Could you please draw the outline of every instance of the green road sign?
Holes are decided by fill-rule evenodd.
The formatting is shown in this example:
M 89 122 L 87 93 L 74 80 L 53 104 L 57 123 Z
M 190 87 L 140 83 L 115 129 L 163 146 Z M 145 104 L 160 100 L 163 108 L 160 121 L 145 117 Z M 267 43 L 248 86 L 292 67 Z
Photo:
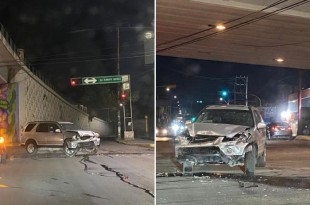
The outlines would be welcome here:
M 105 76 L 87 77 L 82 77 L 82 85 L 86 85 L 101 84 L 121 83 L 128 82 L 129 78 L 128 79 L 128 75 L 118 75 L 114 76 Z

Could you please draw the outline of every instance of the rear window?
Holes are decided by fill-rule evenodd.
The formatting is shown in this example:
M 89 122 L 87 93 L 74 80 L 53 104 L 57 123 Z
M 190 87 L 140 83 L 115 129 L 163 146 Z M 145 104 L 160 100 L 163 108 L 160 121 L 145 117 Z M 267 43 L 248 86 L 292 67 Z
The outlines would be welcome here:
M 26 128 L 25 127 L 25 132 L 30 132 L 36 124 L 37 123 L 32 123 L 28 124 Z
M 275 124 L 278 126 L 288 126 L 290 125 L 286 122 L 276 122 Z

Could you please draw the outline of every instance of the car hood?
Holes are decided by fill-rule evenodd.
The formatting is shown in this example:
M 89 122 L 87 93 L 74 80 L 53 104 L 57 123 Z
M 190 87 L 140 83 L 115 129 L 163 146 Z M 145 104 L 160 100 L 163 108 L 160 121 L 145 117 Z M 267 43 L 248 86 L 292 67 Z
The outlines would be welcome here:
M 95 133 L 91 131 L 85 130 L 67 130 L 67 132 L 71 132 L 72 134 L 72 132 L 80 134 L 78 135 L 80 136 L 95 136 Z
M 250 127 L 240 125 L 224 124 L 214 123 L 194 123 L 190 125 L 189 124 L 188 128 L 190 135 L 190 136 L 194 137 L 197 135 L 203 135 L 222 136 L 226 136 L 227 138 L 231 138 L 235 136 L 236 134 L 245 130 Z

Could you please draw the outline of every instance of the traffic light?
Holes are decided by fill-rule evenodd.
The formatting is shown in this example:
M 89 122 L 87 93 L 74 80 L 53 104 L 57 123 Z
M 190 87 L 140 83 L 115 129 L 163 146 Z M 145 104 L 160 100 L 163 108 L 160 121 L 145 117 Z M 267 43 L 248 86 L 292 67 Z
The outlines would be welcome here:
M 70 78 L 70 85 L 73 87 L 81 84 L 82 83 L 82 79 L 80 78 Z
M 221 91 L 221 96 L 226 97 L 228 94 L 228 92 L 224 90 L 225 91 Z
M 123 102 L 126 101 L 127 97 L 127 94 L 123 92 L 122 94 L 121 92 L 121 97 L 120 95 L 121 98 L 122 103 Z

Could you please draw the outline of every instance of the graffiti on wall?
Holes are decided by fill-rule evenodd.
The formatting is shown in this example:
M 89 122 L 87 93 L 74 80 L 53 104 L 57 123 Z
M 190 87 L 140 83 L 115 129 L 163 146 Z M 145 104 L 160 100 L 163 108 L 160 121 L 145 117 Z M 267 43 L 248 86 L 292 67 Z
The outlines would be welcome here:
M 16 142 L 18 138 L 16 128 L 16 115 L 16 89 L 15 84 L 3 84 L 1 85 L 0 86 L 0 136 L 1 136 L 5 137 L 6 141 L 11 142 Z

